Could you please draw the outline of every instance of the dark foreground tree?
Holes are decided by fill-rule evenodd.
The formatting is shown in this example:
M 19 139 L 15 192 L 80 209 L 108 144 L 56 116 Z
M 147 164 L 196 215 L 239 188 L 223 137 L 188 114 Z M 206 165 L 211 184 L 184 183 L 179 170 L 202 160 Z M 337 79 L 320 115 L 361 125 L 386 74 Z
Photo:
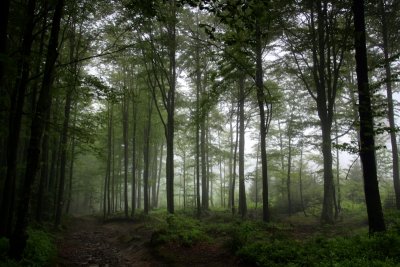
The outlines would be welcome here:
M 375 154 L 375 148 L 373 122 L 371 103 L 371 93 L 369 89 L 368 72 L 366 44 L 365 20 L 364 15 L 364 0 L 354 0 L 353 4 L 354 20 L 355 33 L 356 67 L 358 87 L 359 101 L 360 129 L 360 155 L 362 163 L 364 182 L 364 187 L 370 233 L 386 231 L 383 215 L 379 191 L 377 176 L 377 170 Z
M 15 259 L 20 259 L 25 248 L 27 239 L 28 213 L 32 186 L 36 175 L 39 169 L 40 152 L 42 136 L 44 132 L 46 114 L 50 111 L 52 95 L 51 91 L 54 75 L 54 67 L 58 54 L 57 50 L 58 46 L 58 40 L 62 15 L 64 6 L 64 0 L 60 0 L 56 2 L 52 23 L 52 27 L 49 42 L 48 50 L 41 89 L 35 113 L 32 120 L 30 137 L 27 154 L 27 158 L 25 175 L 22 181 L 17 210 L 17 217 L 14 231 L 10 240 L 10 256 Z

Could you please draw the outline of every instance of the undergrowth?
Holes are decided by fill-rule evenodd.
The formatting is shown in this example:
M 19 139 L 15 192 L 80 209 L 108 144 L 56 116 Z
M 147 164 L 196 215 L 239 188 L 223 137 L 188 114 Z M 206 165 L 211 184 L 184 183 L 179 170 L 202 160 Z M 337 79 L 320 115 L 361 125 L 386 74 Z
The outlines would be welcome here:
M 170 242 L 174 242 L 180 245 L 184 246 L 189 247 L 201 241 L 205 241 L 210 240 L 210 238 L 201 226 L 199 221 L 193 218 L 179 215 L 168 215 L 166 218 L 165 223 L 160 223 L 156 226 L 157 230 L 153 234 L 150 242 L 154 245 L 158 245 Z
M 367 233 L 350 236 L 328 237 L 324 235 L 318 235 L 308 239 L 300 241 L 288 236 L 285 229 L 277 229 L 266 224 L 263 227 L 260 223 L 246 221 L 236 225 L 232 232 L 231 238 L 228 244 L 230 248 L 243 261 L 261 266 L 350 266 L 399 266 L 400 260 L 400 216 L 397 212 L 396 214 L 388 214 L 387 219 L 388 231 L 385 233 L 379 233 L 369 236 Z
M 49 233 L 42 230 L 29 228 L 28 233 L 29 238 L 28 238 L 26 247 L 23 254 L 23 258 L 18 262 L 8 258 L 7 255 L 9 247 L 9 240 L 5 238 L 0 238 L 0 259 L 1 257 L 0 265 L 1 267 L 24 266 L 30 266 L 34 267 L 45 266 L 51 266 L 51 265 L 55 258 L 57 253 L 55 244 L 54 243 L 54 239 Z

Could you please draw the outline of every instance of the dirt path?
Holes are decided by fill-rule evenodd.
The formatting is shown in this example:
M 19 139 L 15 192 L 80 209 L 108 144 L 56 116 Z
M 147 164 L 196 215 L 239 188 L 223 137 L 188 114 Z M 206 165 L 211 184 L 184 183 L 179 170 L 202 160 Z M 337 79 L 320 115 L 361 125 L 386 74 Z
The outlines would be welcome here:
M 105 223 L 100 222 L 96 218 L 87 216 L 88 217 L 79 217 L 71 219 L 67 226 L 66 232 L 58 239 L 57 244 L 59 253 L 57 266 L 100 266 L 162 266 L 168 266 L 154 258 L 147 244 L 151 237 L 151 232 L 145 228 L 143 224 L 137 223 L 130 221 L 117 221 Z

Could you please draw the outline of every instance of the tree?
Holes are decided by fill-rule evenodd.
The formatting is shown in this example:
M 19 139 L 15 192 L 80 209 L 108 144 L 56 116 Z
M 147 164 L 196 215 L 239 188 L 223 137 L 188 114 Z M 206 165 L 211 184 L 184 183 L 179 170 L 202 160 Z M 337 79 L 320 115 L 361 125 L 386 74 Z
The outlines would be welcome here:
M 298 29 L 296 20 L 299 18 L 295 15 L 293 19 L 294 26 L 285 29 L 288 46 L 298 70 L 298 76 L 302 80 L 310 95 L 315 101 L 320 122 L 320 126 L 322 134 L 322 141 L 321 148 L 324 161 L 324 196 L 321 217 L 321 223 L 334 223 L 334 185 L 332 165 L 333 164 L 332 151 L 332 137 L 331 137 L 334 107 L 335 101 L 340 88 L 340 73 L 344 60 L 344 56 L 348 49 L 348 44 L 350 33 L 350 14 L 347 1 L 339 1 L 333 4 L 329 3 L 325 0 L 319 0 L 310 3 L 306 3 L 304 7 L 304 13 L 300 16 L 305 16 L 304 29 Z
M 28 211 L 30 201 L 31 189 L 33 183 L 37 172 L 39 168 L 40 150 L 41 141 L 45 125 L 46 114 L 49 110 L 51 105 L 51 88 L 54 77 L 54 66 L 58 55 L 57 51 L 61 20 L 64 6 L 64 0 L 61 0 L 56 3 L 53 17 L 45 68 L 42 84 L 36 110 L 31 125 L 31 132 L 28 150 L 28 156 L 26 166 L 25 176 L 22 182 L 20 197 L 17 208 L 17 216 L 15 229 L 10 240 L 10 256 L 16 259 L 20 259 L 26 244 L 27 239 Z
M 377 177 L 375 153 L 375 148 L 373 122 L 371 103 L 371 93 L 369 88 L 367 59 L 366 40 L 365 22 L 364 13 L 364 0 L 354 0 L 353 5 L 355 36 L 356 66 L 359 101 L 360 131 L 360 155 L 362 163 L 364 182 L 364 187 L 367 209 L 369 225 L 369 230 L 371 233 L 385 231 L 386 229 L 383 217 Z
M 18 64 L 18 74 L 15 82 L 16 88 L 12 91 L 10 112 L 8 121 L 9 125 L 9 128 L 7 144 L 7 168 L 4 188 L 2 197 L 0 227 L 0 236 L 10 235 L 12 230 L 11 228 L 11 224 L 13 217 L 13 212 L 17 174 L 16 166 L 17 162 L 17 155 L 19 144 L 19 140 L 21 129 L 21 124 L 24 102 L 29 80 L 30 66 L 30 58 L 32 46 L 34 39 L 33 35 L 36 4 L 36 0 L 31 0 L 27 3 L 25 16 L 26 18 L 24 28 L 22 45 L 21 46 L 21 53 Z

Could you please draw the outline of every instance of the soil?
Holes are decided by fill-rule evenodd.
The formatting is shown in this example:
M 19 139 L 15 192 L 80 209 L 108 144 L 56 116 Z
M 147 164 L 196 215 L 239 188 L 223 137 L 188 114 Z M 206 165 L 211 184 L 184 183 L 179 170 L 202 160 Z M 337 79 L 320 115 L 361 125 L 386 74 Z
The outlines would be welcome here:
M 150 242 L 153 231 L 147 227 L 144 222 L 137 222 L 130 220 L 116 220 L 107 222 L 103 222 L 96 218 L 91 216 L 70 218 L 63 233 L 57 240 L 57 244 L 59 253 L 56 266 L 89 266 L 93 267 L 98 266 L 106 267 L 117 266 L 144 266 L 142 267 L 159 266 L 247 266 L 242 263 L 224 247 L 222 242 L 202 242 L 190 247 L 184 247 L 172 243 L 160 245 L 156 248 L 152 247 Z

